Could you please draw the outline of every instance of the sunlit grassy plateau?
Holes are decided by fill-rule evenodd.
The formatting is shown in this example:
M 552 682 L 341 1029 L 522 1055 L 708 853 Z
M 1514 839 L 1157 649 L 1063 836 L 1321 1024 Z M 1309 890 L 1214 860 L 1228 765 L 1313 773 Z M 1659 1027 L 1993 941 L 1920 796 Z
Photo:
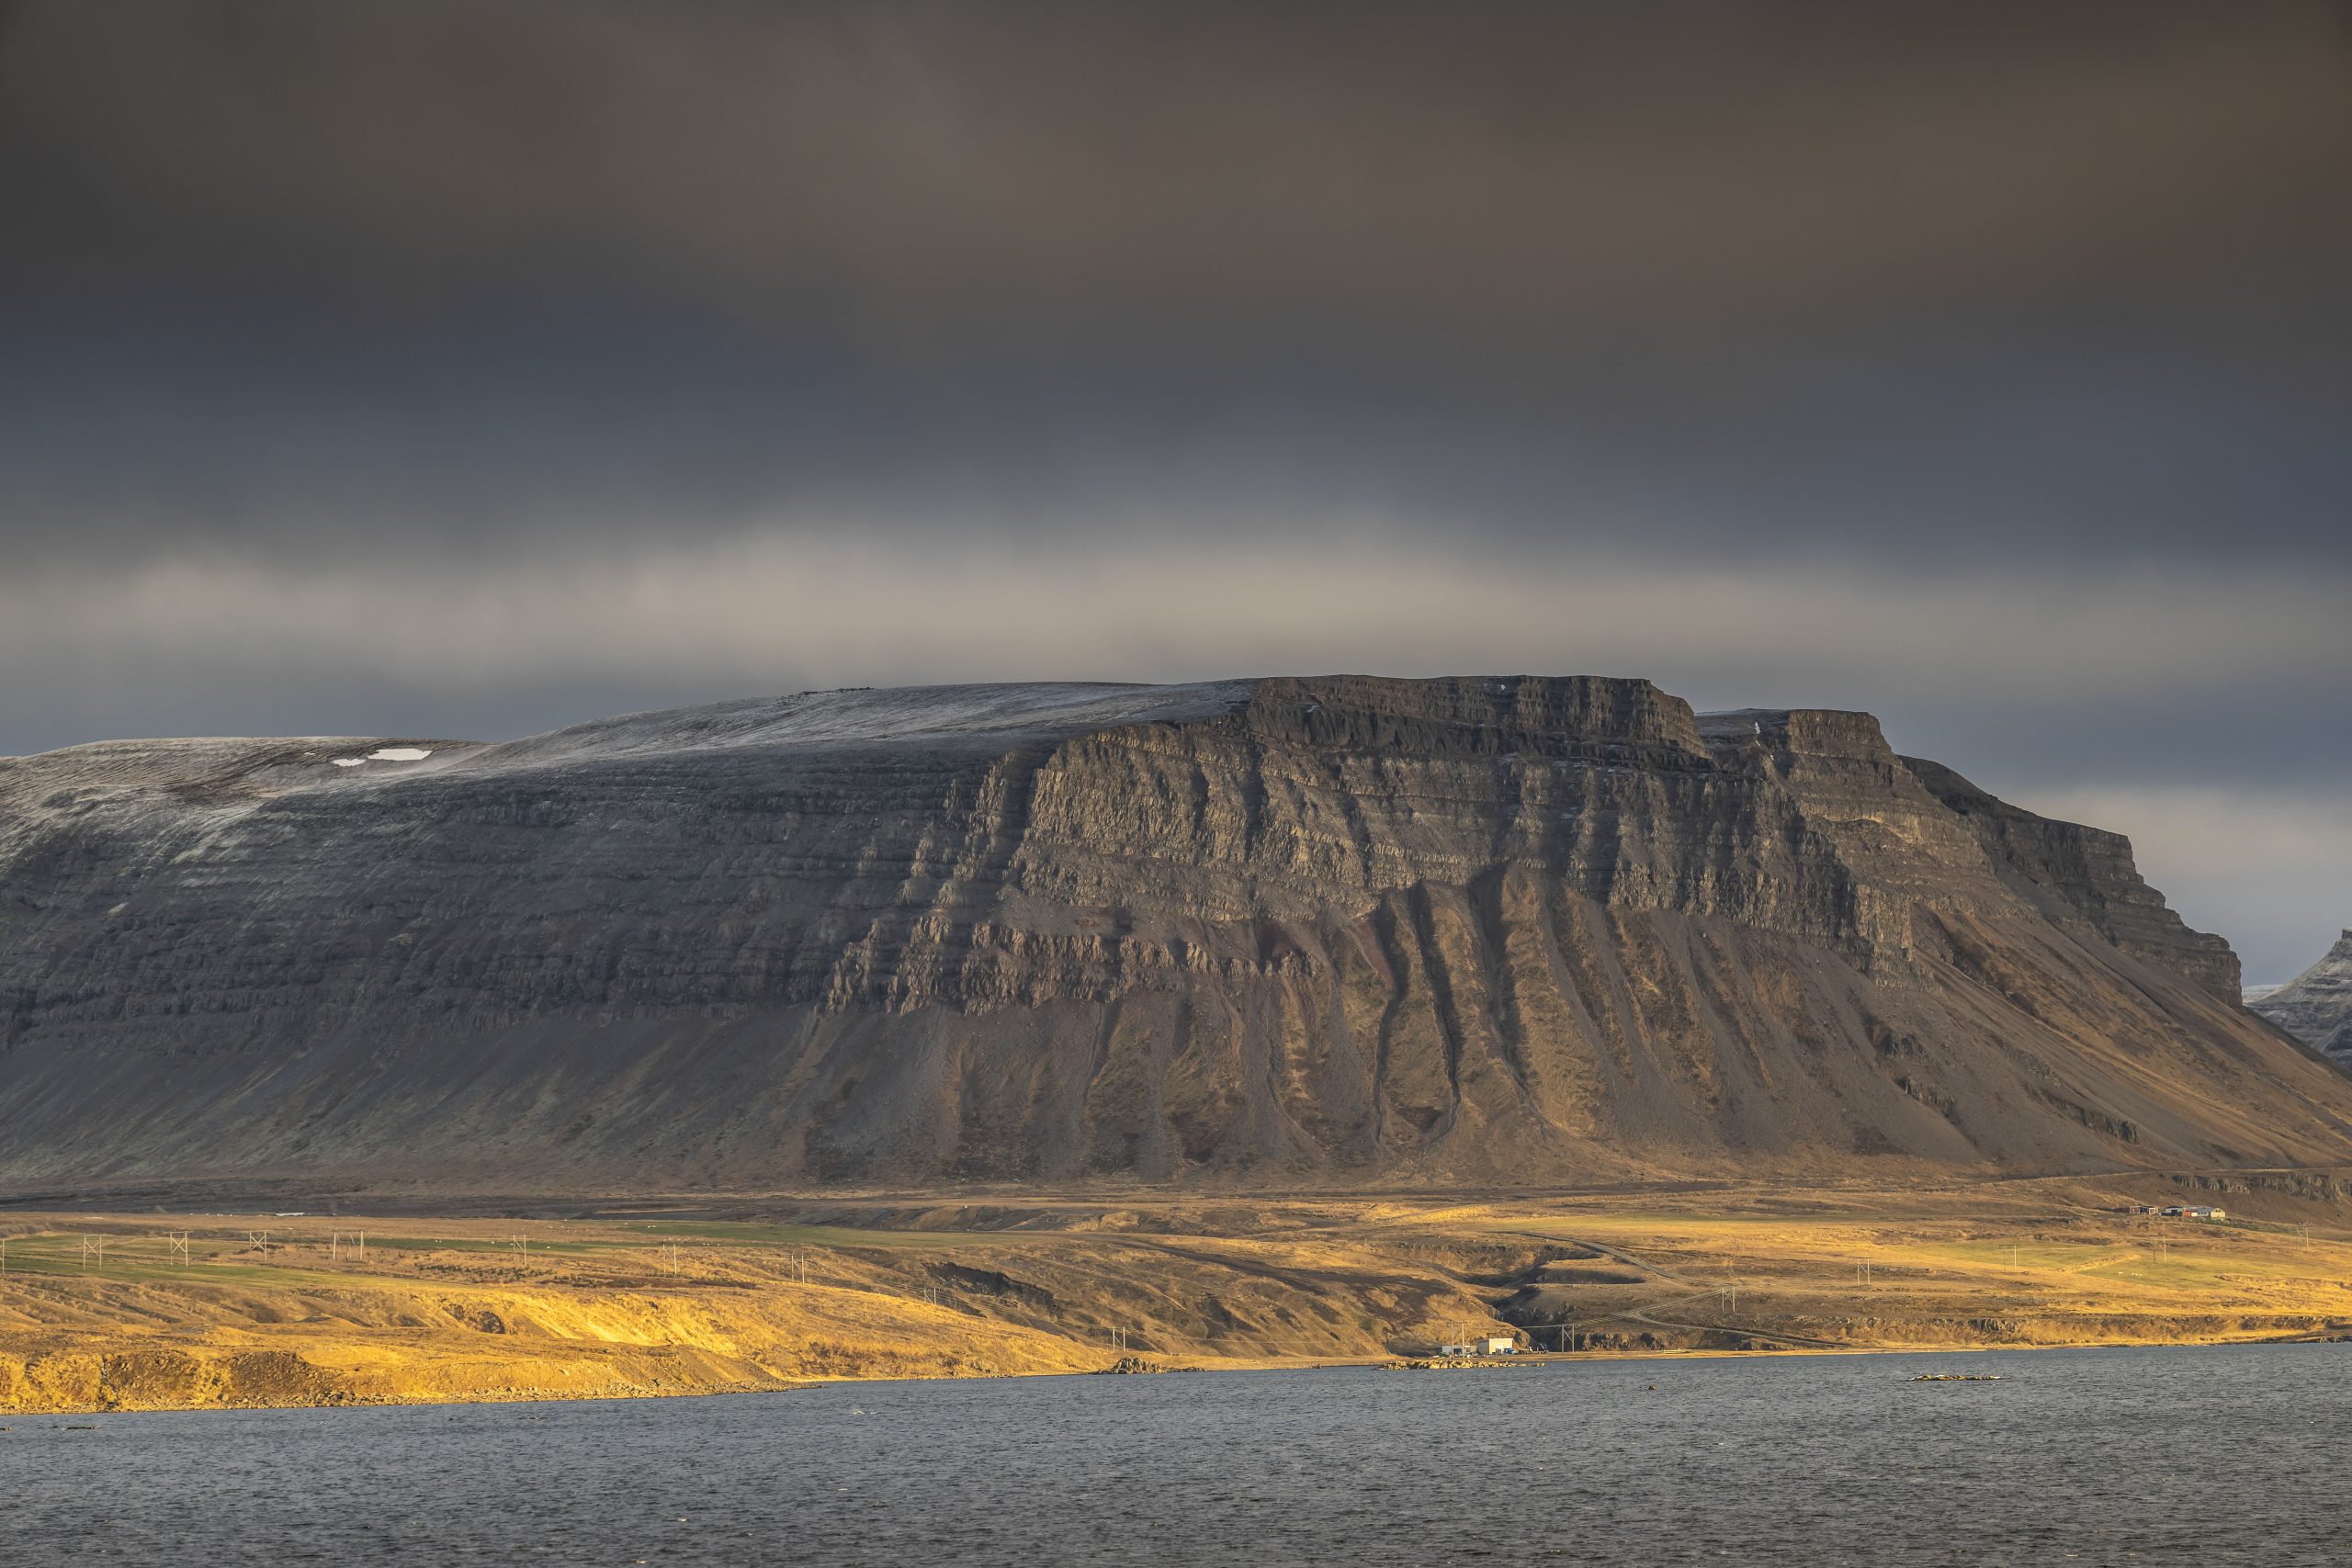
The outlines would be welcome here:
M 1381 1359 L 1422 1353 L 1458 1335 L 1516 1329 L 1522 1343 L 1582 1356 L 2247 1340 L 2352 1335 L 2352 1213 L 2276 1183 L 2233 1193 L 2191 1192 L 2164 1178 L 1975 1183 L 1924 1191 L 1726 1187 L 1449 1202 L 1396 1199 L 1153 1197 L 797 1200 L 554 1210 L 465 1203 L 458 1213 L 0 1213 L 0 1412 L 646 1395 L 785 1387 L 809 1380 L 1063 1372 L 1131 1363 L 1210 1367 Z M 2226 1224 L 2126 1215 L 2123 1203 L 2184 1199 L 2227 1204 Z

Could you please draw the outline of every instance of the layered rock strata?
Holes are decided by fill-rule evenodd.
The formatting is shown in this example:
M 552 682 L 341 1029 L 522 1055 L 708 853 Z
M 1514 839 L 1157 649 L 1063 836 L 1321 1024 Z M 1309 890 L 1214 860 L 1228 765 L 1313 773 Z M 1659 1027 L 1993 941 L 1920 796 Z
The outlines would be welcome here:
M 2186 929 L 2134 872 L 2123 840 L 2008 807 L 1938 765 L 1895 756 L 1868 715 L 1805 710 L 1706 715 L 1639 680 L 1328 678 L 1165 686 L 1033 685 L 825 693 L 627 716 L 499 745 L 397 738 L 123 742 L 0 761 L 0 1179 L 17 1189 L 259 1176 L 498 1190 L 1140 1179 L 1291 1185 L 1540 1184 L 1768 1172 L 2324 1163 L 2352 1159 L 2352 1085 L 2240 1010 L 2227 944 Z

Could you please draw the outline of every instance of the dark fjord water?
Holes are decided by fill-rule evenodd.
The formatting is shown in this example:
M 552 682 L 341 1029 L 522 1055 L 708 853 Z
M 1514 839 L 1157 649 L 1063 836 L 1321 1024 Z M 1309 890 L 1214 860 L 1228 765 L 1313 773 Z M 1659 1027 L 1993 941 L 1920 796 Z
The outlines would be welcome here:
M 2352 1562 L 2352 1345 L 2263 1348 L 1621 1362 L 1453 1373 L 1328 1371 L 839 1385 L 789 1394 L 598 1404 L 0 1418 L 0 1562 L 153 1563 L 1397 1563 L 1443 1562 L 2333 1565 Z M 1910 1383 L 1919 1371 L 1999 1371 L 2001 1382 Z

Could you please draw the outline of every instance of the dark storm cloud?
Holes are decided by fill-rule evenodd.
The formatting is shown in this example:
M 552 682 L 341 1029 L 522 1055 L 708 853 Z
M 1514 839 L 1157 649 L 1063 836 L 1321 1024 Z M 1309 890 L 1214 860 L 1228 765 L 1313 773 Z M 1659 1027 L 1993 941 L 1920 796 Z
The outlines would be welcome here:
M 1104 500 L 1161 488 L 1247 513 L 1307 492 L 1386 502 L 1518 536 L 1585 537 L 1581 511 L 1648 513 L 1662 542 L 1836 548 L 1855 536 L 1936 550 L 1961 525 L 2064 547 L 2211 551 L 2227 513 L 2232 551 L 2331 549 L 2351 410 L 2343 267 L 2352 264 L 2352 36 L 2330 8 L 2139 4 L 2077 6 L 657 6 L 532 4 L 17 7 L 0 55 L 16 340 L 6 382 L 17 513 L 78 540 L 185 528 L 311 543 L 436 525 L 469 547 L 642 525 L 709 533 L 855 491 L 901 526 L 1087 528 Z
M 2330 187 L 2346 148 L 2346 33 L 2324 7 L 2177 5 L 1906 6 L 1191 5 L 666 6 L 579 4 L 208 4 L 190 6 L 22 6 L 8 42 L 13 130 L 30 164 L 17 182 L 52 214 L 51 258 L 152 268 L 155 244 L 188 269 L 329 266 L 349 284 L 414 295 L 503 276 L 537 286 L 549 263 L 640 276 L 768 313 L 829 302 L 931 325 L 1012 305 L 1081 321 L 1161 310 L 1356 312 L 1523 330 L 1671 305 L 1701 333 L 1766 309 L 1835 310 L 2087 287 L 2099 298 L 2193 296 L 2233 253 L 2345 232 Z
M 2260 933 L 2267 968 L 2352 875 L 2352 834 L 2326 794 L 2352 756 L 2341 688 L 2352 581 L 2352 22 L 2324 4 L 1003 4 L 667 5 L 505 0 L 110 6 L 27 0 L 0 8 L 0 753 L 131 731 L 509 732 L 653 703 L 826 683 L 1027 677 L 1190 678 L 1273 669 L 1587 670 L 1650 674 L 1698 701 L 1871 706 L 1897 739 L 2019 798 L 2129 817 L 2215 925 Z

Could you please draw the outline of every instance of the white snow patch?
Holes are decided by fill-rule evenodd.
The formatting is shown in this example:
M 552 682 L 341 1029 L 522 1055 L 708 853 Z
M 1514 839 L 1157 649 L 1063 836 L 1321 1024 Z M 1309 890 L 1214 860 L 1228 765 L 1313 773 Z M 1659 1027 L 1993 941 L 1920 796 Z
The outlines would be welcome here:
M 333 764 L 338 767 L 355 767 L 362 764 L 366 759 L 356 757 L 343 757 L 333 759 Z
M 379 749 L 368 754 L 368 761 L 421 761 L 432 755 L 429 750 L 406 747 Z

